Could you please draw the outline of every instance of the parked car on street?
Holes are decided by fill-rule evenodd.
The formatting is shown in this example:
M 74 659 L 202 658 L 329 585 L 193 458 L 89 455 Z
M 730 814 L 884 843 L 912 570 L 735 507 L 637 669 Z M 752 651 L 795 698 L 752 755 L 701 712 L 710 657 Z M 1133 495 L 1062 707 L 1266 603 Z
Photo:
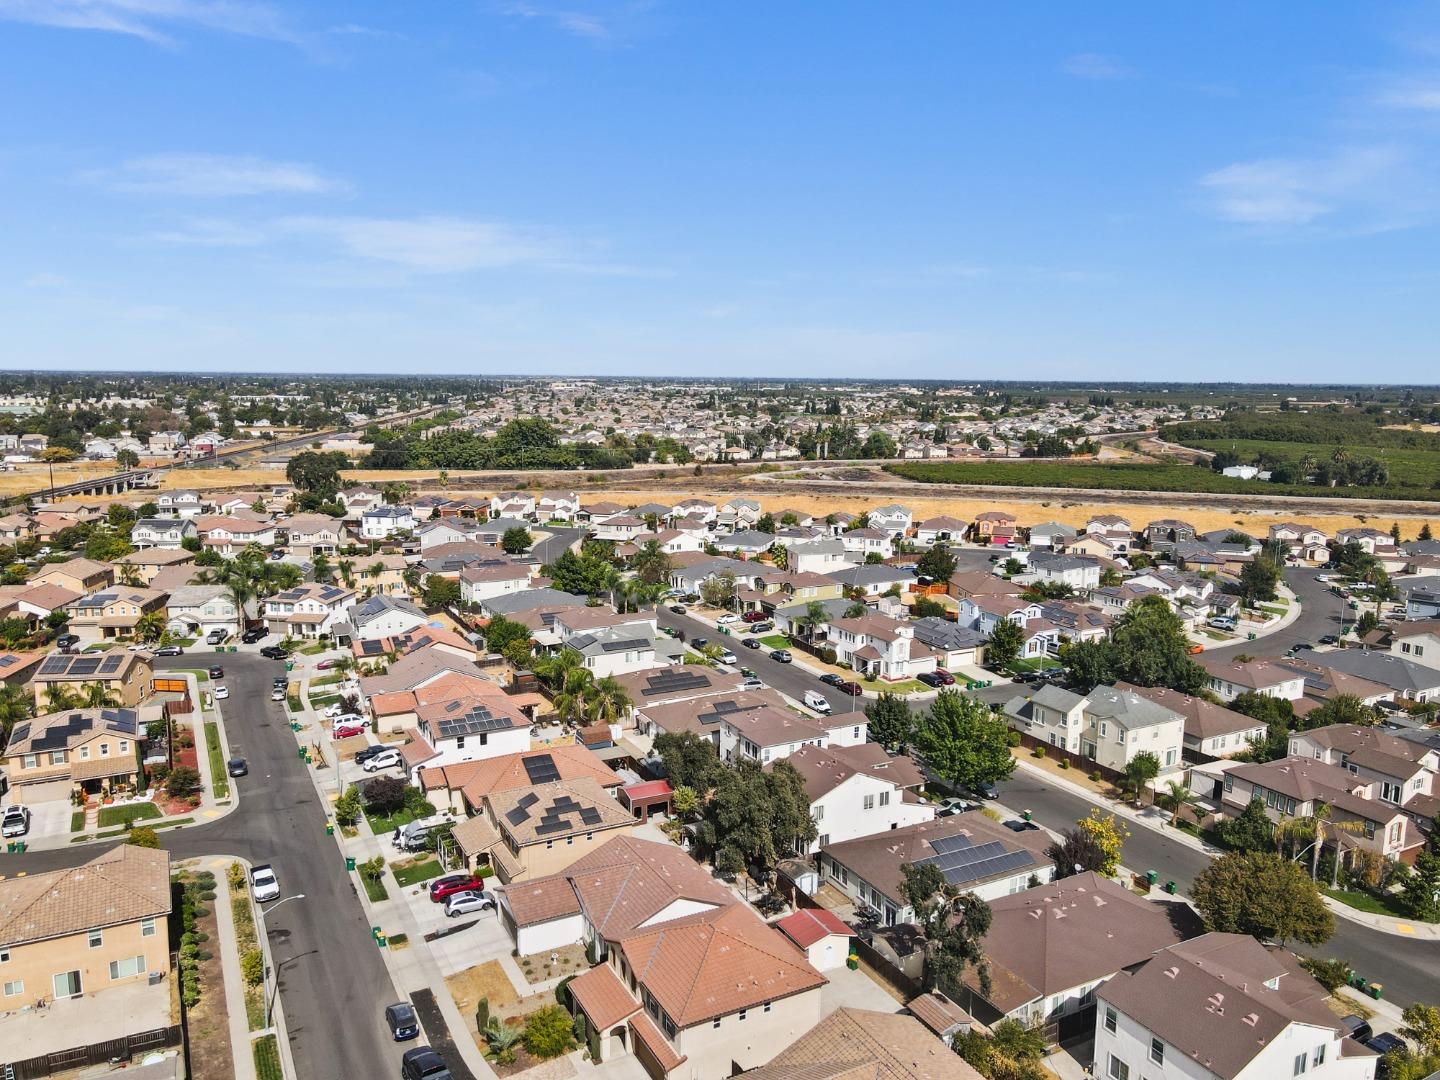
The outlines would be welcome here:
M 708 638 L 702 637 L 696 637 L 690 641 L 691 647 L 697 650 L 703 650 L 709 643 Z
M 678 615 L 683 615 L 687 614 L 687 608 L 683 605 L 680 604 L 670 605 L 669 611 Z
M 230 777 L 239 777 L 248 775 L 248 762 L 242 757 L 232 757 L 227 763 L 227 772 Z
M 863 689 L 859 683 L 852 681 L 844 681 L 835 687 L 839 691 L 853 697 L 858 697 L 863 695 Z
M 171 644 L 159 647 L 155 651 L 155 656 L 177 656 L 185 654 L 182 646 Z
M 440 902 L 455 894 L 470 891 L 484 891 L 485 879 L 470 873 L 452 873 L 434 879 L 429 883 L 428 891 L 431 902 Z
M 213 694 L 216 700 L 227 700 L 229 696 L 229 691 L 228 686 L 221 684 L 213 687 Z
M 726 650 L 719 653 L 717 658 L 720 662 L 731 665 L 738 664 L 738 657 L 732 651 Z
M 257 903 L 275 899 L 280 896 L 280 888 L 277 877 L 272 867 L 268 864 L 258 864 L 251 869 L 251 882 L 252 894 Z
M 450 896 L 445 902 L 445 916 L 452 918 L 462 915 L 495 908 L 495 901 L 493 897 L 486 893 L 475 891 L 465 891 Z
M 259 651 L 259 654 L 264 657 L 275 660 L 282 660 L 286 659 L 288 655 L 284 649 L 276 645 L 262 647 Z
M 819 676 L 819 681 L 828 685 L 839 687 L 845 680 L 839 674 L 827 672 Z
M 419 1025 L 417 1016 L 412 1006 L 407 1001 L 386 1006 L 385 1015 L 386 1024 L 394 1041 L 405 1041 L 419 1036 Z
M 219 665 L 211 665 L 207 670 L 208 677 L 212 680 L 220 679 L 224 677 L 225 673 L 223 667 Z
M 807 690 L 803 697 L 804 704 L 810 709 L 823 715 L 829 715 L 831 711 L 831 705 L 825 697 L 816 690 Z
M 278 686 L 272 688 L 271 696 L 271 700 L 275 702 L 284 702 L 287 696 L 285 687 Z
M 402 1056 L 401 1076 L 402 1080 L 452 1080 L 452 1074 L 442 1058 L 429 1045 L 408 1051 Z
M 753 637 L 749 637 L 742 640 L 742 646 L 751 649 L 758 649 L 761 647 L 761 643 L 758 638 Z
M 793 659 L 791 652 L 786 649 L 778 649 L 773 651 L 769 654 L 773 660 L 782 664 L 788 664 L 792 663 Z
M 1334 646 L 1339 644 L 1340 640 L 1338 635 L 1332 634 L 1327 634 L 1320 637 L 1318 640 L 1319 645 Z

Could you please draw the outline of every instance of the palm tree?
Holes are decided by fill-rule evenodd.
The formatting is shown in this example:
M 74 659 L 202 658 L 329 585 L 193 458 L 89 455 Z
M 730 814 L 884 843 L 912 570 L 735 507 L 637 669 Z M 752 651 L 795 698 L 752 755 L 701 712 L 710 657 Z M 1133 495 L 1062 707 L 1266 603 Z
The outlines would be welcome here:
M 1336 848 L 1335 862 L 1332 872 L 1332 888 L 1338 881 L 1338 870 L 1342 855 L 1339 842 L 1340 833 L 1357 834 L 1364 832 L 1364 826 L 1361 822 L 1350 820 L 1331 820 L 1332 806 L 1322 801 L 1316 801 L 1311 814 L 1284 820 L 1276 824 L 1275 833 L 1278 846 L 1282 846 L 1285 839 L 1289 838 L 1293 840 L 1310 839 L 1312 881 L 1317 878 L 1320 853 L 1327 840 L 1333 840 Z
M 585 715 L 587 703 L 587 690 L 591 678 L 589 672 L 582 668 L 583 678 L 577 678 L 572 689 L 560 691 L 554 695 L 553 702 L 556 711 L 564 720 L 571 721 L 580 719 Z
M 9 685 L 0 686 L 0 735 L 8 739 L 8 734 L 16 724 L 34 715 L 34 700 L 24 687 Z
M 1183 782 L 1173 780 L 1168 782 L 1166 792 L 1156 800 L 1172 814 L 1171 823 L 1172 827 L 1178 825 L 1181 812 L 1187 806 L 1196 804 L 1201 800 Z
M 828 621 L 828 616 L 824 604 L 817 600 L 812 600 L 807 605 L 804 613 L 796 622 L 805 628 L 807 640 L 813 642 L 816 629 Z
M 578 653 L 570 649 L 565 649 L 556 655 L 546 659 L 539 667 L 539 673 L 557 693 L 568 693 L 590 678 L 589 672 L 584 668 L 582 659 Z
M 140 616 L 135 625 L 134 634 L 137 640 L 148 643 L 157 640 L 165 631 L 165 615 L 163 611 L 153 610 L 147 612 Z
M 588 696 L 589 714 L 597 721 L 614 722 L 622 715 L 631 702 L 623 686 L 616 679 L 607 676 L 595 682 Z
M 775 567 L 781 570 L 788 570 L 788 548 L 784 545 L 777 542 L 770 546 L 769 553 Z
M 330 566 L 329 560 L 323 552 L 318 552 L 311 558 L 314 581 L 319 582 L 325 582 L 330 580 L 333 573 Z
M 142 584 L 138 568 L 133 563 L 125 562 L 119 564 L 119 583 L 127 587 L 138 587 Z
M 62 712 L 80 707 L 82 699 L 76 692 L 66 685 L 57 683 L 47 686 L 44 695 L 47 708 L 52 712 Z
M 349 559 L 340 559 L 337 564 L 338 569 L 344 584 L 347 588 L 353 588 L 355 583 L 354 572 L 354 561 Z
M 379 577 L 384 573 L 386 568 L 384 563 L 380 561 L 376 561 L 368 566 L 364 572 L 367 577 L 372 581 L 372 585 L 366 591 L 372 593 L 376 590 Z
M 119 695 L 113 690 L 102 683 L 88 683 L 83 685 L 83 695 L 82 700 L 85 707 L 96 709 L 103 708 L 117 707 L 122 703 Z

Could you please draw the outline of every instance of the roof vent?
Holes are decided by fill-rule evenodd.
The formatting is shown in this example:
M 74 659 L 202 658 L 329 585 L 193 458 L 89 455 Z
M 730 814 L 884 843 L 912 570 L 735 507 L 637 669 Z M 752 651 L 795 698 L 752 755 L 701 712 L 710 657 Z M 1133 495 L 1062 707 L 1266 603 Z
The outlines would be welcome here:
M 1242 1021 L 1249 1026 L 1254 1027 L 1257 1025 L 1259 1018 L 1257 1013 L 1251 1012 L 1242 1018 Z
M 1178 977 L 1180 969 L 1177 965 L 1173 965 L 1164 971 L 1164 975 L 1169 978 L 1174 979 Z

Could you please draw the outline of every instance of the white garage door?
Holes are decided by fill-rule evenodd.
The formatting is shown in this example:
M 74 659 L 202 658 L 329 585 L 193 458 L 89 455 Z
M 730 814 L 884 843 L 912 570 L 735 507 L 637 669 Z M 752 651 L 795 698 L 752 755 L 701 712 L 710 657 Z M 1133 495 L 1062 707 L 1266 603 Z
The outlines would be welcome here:
M 73 787 L 72 782 L 67 779 L 26 785 L 18 785 L 12 793 L 15 801 L 30 804 L 60 800 L 68 801 Z

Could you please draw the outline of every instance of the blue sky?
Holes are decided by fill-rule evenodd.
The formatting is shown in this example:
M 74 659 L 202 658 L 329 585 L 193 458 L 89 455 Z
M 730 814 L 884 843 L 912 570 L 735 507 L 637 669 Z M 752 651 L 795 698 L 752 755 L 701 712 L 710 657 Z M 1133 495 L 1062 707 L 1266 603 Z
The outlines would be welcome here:
M 0 367 L 277 371 L 1217 379 L 1437 382 L 1440 324 L 1440 5 L 1244 4 L 719 3 L 466 0 L 273 4 L 236 0 L 0 0 Z

